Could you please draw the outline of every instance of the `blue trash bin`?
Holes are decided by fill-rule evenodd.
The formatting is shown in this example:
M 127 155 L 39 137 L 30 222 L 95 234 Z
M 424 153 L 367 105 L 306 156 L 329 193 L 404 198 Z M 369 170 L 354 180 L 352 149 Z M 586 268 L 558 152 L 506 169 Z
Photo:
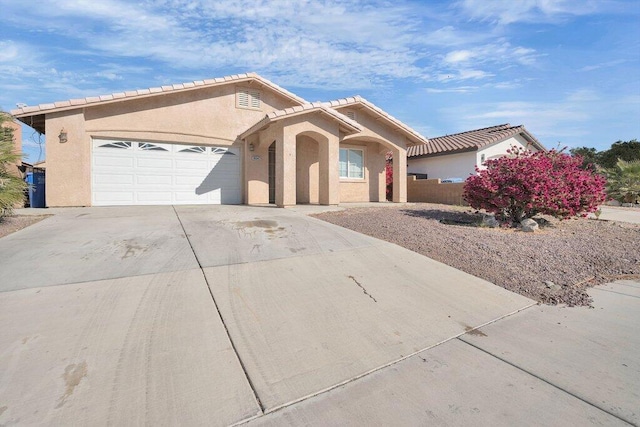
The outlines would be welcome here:
M 29 186 L 29 200 L 31 208 L 46 208 L 45 191 L 45 173 L 43 172 L 34 171 L 33 173 L 27 173 L 26 181 Z

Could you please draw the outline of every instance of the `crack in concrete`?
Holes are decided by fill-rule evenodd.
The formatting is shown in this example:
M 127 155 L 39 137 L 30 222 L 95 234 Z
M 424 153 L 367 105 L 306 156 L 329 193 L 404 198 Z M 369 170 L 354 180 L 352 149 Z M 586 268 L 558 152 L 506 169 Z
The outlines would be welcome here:
M 363 291 L 365 295 L 366 295 L 370 298 L 375 302 L 377 303 L 377 300 L 370 294 L 367 291 L 364 287 L 354 276 L 350 275 L 349 274 L 348 278 L 352 279 Z

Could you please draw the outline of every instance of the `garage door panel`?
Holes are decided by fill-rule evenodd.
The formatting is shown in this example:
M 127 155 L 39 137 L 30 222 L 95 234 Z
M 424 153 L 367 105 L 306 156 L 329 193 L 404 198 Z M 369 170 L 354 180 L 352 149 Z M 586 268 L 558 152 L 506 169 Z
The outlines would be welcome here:
M 175 177 L 175 185 L 182 187 L 192 187 L 194 188 L 200 185 L 204 180 L 205 176 L 199 175 L 193 175 L 189 176 L 181 175 Z
M 209 173 L 206 175 L 212 175 L 216 177 L 228 176 L 229 174 L 238 169 L 238 166 L 234 164 L 235 165 L 224 164 L 222 165 L 218 164 L 217 166 L 210 168 Z
M 144 191 L 136 191 L 136 197 L 137 201 L 146 204 L 170 204 L 172 201 L 172 191 L 160 191 L 146 190 Z
M 235 191 L 230 191 L 225 189 L 220 191 L 219 202 L 217 203 L 226 204 L 240 204 L 241 202 L 241 198 L 239 192 Z
M 92 167 L 93 205 L 162 204 L 198 204 L 207 203 L 212 204 L 227 203 L 238 204 L 242 202 L 242 190 L 240 172 L 239 150 L 235 148 L 192 146 L 160 143 L 93 140 Z
M 161 169 L 172 169 L 173 162 L 171 157 L 161 158 L 157 158 L 145 157 L 141 156 L 136 159 L 136 168 Z
M 172 183 L 172 175 L 159 175 L 147 174 L 141 175 L 136 175 L 136 184 L 141 185 L 165 185 L 170 186 Z
M 111 190 L 103 190 L 98 193 L 94 194 L 94 203 L 101 205 L 129 205 L 134 204 L 135 199 L 133 191 L 124 191 L 121 189 L 115 189 Z
M 209 169 L 210 162 L 206 159 L 176 159 L 175 164 L 176 168 L 181 169 L 205 170 Z
M 131 173 L 124 174 L 120 174 L 114 173 L 112 174 L 95 174 L 93 180 L 94 184 L 101 185 L 134 185 L 134 177 Z
M 111 155 L 112 156 L 96 157 L 94 160 L 94 166 L 103 167 L 114 167 L 129 168 L 133 167 L 134 163 L 134 159 L 130 157 L 121 156 L 117 156 Z
M 185 202 L 194 203 L 210 203 L 210 197 L 206 194 L 198 194 L 193 190 L 187 190 L 183 191 L 176 191 L 174 192 L 176 203 L 187 203 Z

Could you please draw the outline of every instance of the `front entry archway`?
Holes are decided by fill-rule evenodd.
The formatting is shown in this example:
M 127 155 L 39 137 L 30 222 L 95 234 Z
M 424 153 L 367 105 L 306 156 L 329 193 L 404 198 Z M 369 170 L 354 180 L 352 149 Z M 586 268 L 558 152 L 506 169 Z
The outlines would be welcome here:
M 319 143 L 311 136 L 302 134 L 296 137 L 296 204 L 319 204 L 319 190 L 320 186 L 319 177 Z

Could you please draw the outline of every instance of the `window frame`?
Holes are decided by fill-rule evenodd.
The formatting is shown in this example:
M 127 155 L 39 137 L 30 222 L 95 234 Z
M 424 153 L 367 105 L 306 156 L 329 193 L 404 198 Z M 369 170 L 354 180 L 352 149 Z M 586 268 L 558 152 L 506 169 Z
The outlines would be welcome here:
M 338 169 L 338 173 L 340 181 L 347 182 L 347 181 L 358 182 L 364 182 L 366 179 L 365 163 L 366 165 L 365 152 L 366 150 L 363 148 L 347 147 L 339 147 Z M 349 167 L 350 162 L 349 159 L 349 153 L 352 151 L 359 151 L 361 154 L 362 163 L 361 166 L 361 177 L 351 177 Z M 340 159 L 340 153 L 344 149 L 347 153 L 346 166 L 347 164 L 346 176 L 341 176 Z

